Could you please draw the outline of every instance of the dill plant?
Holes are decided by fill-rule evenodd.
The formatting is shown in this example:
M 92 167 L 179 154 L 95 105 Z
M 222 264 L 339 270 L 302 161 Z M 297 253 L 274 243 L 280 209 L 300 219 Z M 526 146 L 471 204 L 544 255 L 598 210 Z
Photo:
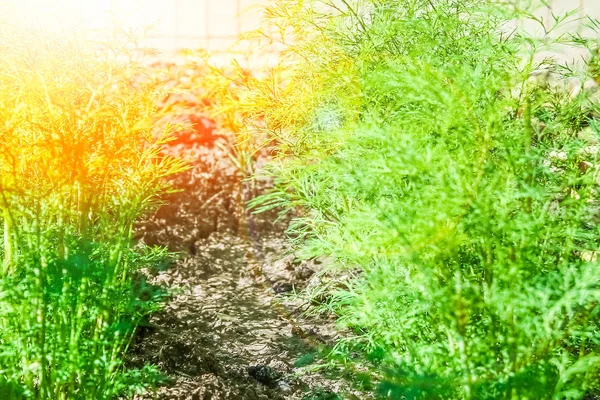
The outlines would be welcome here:
M 592 40 L 555 34 L 570 16 L 554 16 L 553 26 L 542 39 L 514 29 L 516 19 L 536 17 L 512 3 L 481 0 L 311 0 L 277 2 L 265 12 L 279 30 L 273 38 L 288 44 L 280 67 L 253 85 L 230 85 L 224 97 L 237 118 L 273 140 L 276 156 L 269 168 L 276 188 L 252 203 L 258 211 L 274 208 L 294 209 L 297 215 L 289 232 L 304 257 L 329 255 L 331 272 L 354 276 L 332 292 L 324 307 L 338 314 L 340 323 L 356 333 L 338 343 L 332 354 L 376 383 L 381 398 L 436 399 L 579 399 L 598 390 L 600 276 L 597 253 L 599 240 L 598 106 L 589 91 L 568 92 L 562 83 L 578 73 L 583 83 L 594 68 L 578 71 L 535 56 L 551 44 L 586 46 L 595 52 Z M 557 84 L 532 81 L 531 74 L 542 67 L 553 71 Z
M 156 130 L 157 113 L 155 101 L 162 88 L 132 60 L 128 42 L 120 39 L 105 46 L 92 46 L 77 40 L 60 40 L 13 30 L 3 30 L 0 45 L 0 200 L 3 240 L 0 285 L 0 397 L 4 399 L 110 399 L 139 392 L 158 377 L 156 371 L 150 367 L 134 370 L 124 367 L 123 357 L 138 323 L 157 304 L 141 292 L 144 288 L 133 280 L 134 271 L 165 256 L 164 250 L 151 248 L 132 248 L 133 225 L 137 218 L 160 202 L 160 194 L 169 189 L 163 177 L 183 169 L 181 161 L 161 155 L 161 145 L 170 138 L 170 129 Z

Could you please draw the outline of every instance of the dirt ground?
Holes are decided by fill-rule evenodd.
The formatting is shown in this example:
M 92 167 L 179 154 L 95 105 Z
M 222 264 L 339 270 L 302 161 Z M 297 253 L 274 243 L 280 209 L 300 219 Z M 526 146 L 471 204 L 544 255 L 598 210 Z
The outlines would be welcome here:
M 303 313 L 310 305 L 295 294 L 315 279 L 320 266 L 317 261 L 297 263 L 285 245 L 285 222 L 274 223 L 276 214 L 250 215 L 242 205 L 249 194 L 235 167 L 226 154 L 227 138 L 213 136 L 209 120 L 199 120 L 206 128 L 203 134 L 173 143 L 168 150 L 184 157 L 192 164 L 192 169 L 173 177 L 174 186 L 182 191 L 169 196 L 168 203 L 138 227 L 138 236 L 145 244 L 166 246 L 182 255 L 167 270 L 148 274 L 149 283 L 167 288 L 172 295 L 163 310 L 151 316 L 148 326 L 141 328 L 130 351 L 130 362 L 135 365 L 150 363 L 159 367 L 169 380 L 169 384 L 139 399 L 239 399 L 308 399 L 369 398 L 348 388 L 348 383 L 326 369 L 317 354 L 335 343 L 338 333 L 331 318 L 323 315 L 308 317 Z

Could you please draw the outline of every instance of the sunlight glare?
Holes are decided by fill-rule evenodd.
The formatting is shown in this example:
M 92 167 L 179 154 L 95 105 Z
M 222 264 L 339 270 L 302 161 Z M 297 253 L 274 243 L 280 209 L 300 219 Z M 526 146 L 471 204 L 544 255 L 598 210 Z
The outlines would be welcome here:
M 127 30 L 142 31 L 147 27 L 159 21 L 161 13 L 157 12 L 150 14 L 147 10 L 156 10 L 161 8 L 157 3 L 170 3 L 164 0 L 132 0 L 124 2 L 117 0 L 19 0 L 5 0 L 0 2 L 0 21 L 11 26 L 21 28 L 41 30 L 58 34 L 79 33 L 88 34 L 113 32 L 117 30 Z

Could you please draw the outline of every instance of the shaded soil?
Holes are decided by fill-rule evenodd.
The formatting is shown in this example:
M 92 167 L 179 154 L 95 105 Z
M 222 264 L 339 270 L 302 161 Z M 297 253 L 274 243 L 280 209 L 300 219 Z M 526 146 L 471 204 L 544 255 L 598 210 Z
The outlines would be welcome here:
M 138 366 L 148 363 L 157 365 L 169 380 L 169 384 L 139 399 L 335 399 L 345 391 L 344 398 L 368 398 L 347 390 L 348 384 L 341 379 L 321 373 L 316 352 L 333 344 L 338 334 L 334 328 L 332 319 L 325 316 L 307 318 L 300 315 L 309 306 L 292 293 L 305 287 L 319 268 L 317 261 L 297 263 L 285 248 L 285 222 L 274 223 L 275 214 L 250 215 L 242 204 L 252 195 L 225 151 L 228 145 L 227 138 L 212 136 L 209 141 L 205 132 L 203 142 L 190 143 L 176 142 L 166 150 L 183 156 L 193 165 L 191 169 L 174 177 L 173 183 L 180 191 L 169 196 L 167 204 L 138 227 L 139 240 L 150 245 L 167 245 L 170 250 L 179 252 L 181 257 L 164 272 L 146 271 L 150 283 L 168 288 L 172 294 L 164 309 L 151 317 L 147 326 L 141 327 L 130 352 L 130 364 Z
M 173 381 L 170 387 L 161 388 L 156 395 L 146 398 L 172 399 L 301 399 L 310 388 L 335 387 L 335 383 L 315 375 L 294 376 L 299 371 L 294 365 L 304 356 L 314 351 L 314 338 L 324 344 L 333 339 L 335 334 L 325 321 L 312 321 L 311 338 L 306 338 L 306 326 L 300 326 L 293 321 L 298 311 L 283 306 L 275 293 L 279 288 L 262 275 L 256 249 L 241 238 L 228 233 L 214 235 L 196 244 L 199 254 L 182 259 L 170 269 L 155 276 L 152 283 L 165 285 L 172 290 L 173 296 L 163 311 L 151 317 L 151 325 L 134 349 L 134 355 L 141 361 L 158 365 Z M 279 245 L 277 238 L 272 237 L 264 240 L 261 250 L 274 251 Z

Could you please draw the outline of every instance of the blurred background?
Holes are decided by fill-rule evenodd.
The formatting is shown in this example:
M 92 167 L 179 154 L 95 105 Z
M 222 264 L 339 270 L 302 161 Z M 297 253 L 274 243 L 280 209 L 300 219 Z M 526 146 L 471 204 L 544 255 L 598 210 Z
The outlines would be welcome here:
M 104 35 L 120 31 L 131 31 L 141 39 L 141 44 L 158 50 L 162 53 L 171 54 L 179 49 L 192 48 L 201 48 L 216 53 L 240 51 L 232 48 L 242 33 L 259 28 L 263 12 L 262 8 L 270 0 L 77 0 L 0 0 L 0 19 L 12 25 L 43 30 L 54 33 L 96 35 Z
M 252 50 L 241 46 L 233 47 L 241 33 L 258 29 L 263 14 L 262 7 L 268 4 L 270 0 L 71 0 L 0 0 L 0 20 L 4 20 L 10 24 L 66 33 L 83 32 L 87 35 L 102 34 L 113 31 L 134 31 L 141 40 L 141 45 L 155 48 L 164 55 L 171 56 L 180 49 L 205 49 L 216 54 L 230 54 L 237 53 L 242 56 Z M 587 15 L 596 18 L 600 18 L 600 0 L 544 0 L 548 6 L 539 8 L 535 15 L 544 21 L 544 25 L 551 26 L 553 16 L 575 9 L 574 15 L 583 18 L 578 22 L 563 26 L 562 31 L 586 33 L 583 16 Z M 540 24 L 533 23 L 530 28 L 543 35 L 543 30 Z M 523 5 L 533 0 L 519 0 Z M 571 55 L 568 50 L 564 50 L 566 55 Z

